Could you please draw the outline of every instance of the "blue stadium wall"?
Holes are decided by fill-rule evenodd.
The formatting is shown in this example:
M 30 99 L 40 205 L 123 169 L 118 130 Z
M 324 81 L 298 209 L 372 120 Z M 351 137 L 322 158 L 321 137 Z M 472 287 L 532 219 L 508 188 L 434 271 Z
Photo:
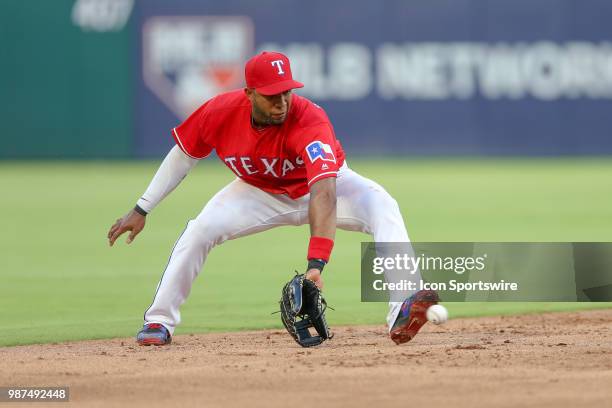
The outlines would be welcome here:
M 516 0 L 511 2 L 502 0 L 392 0 L 372 1 L 228 0 L 222 1 L 182 0 L 122 0 L 131 4 L 129 19 L 120 33 L 97 34 L 98 45 L 105 35 L 124 38 L 130 49 L 122 72 L 111 71 L 121 79 L 130 78 L 126 96 L 116 89 L 119 109 L 130 118 L 116 114 L 115 129 L 102 128 L 117 135 L 121 149 L 105 148 L 99 156 L 160 157 L 172 144 L 170 130 L 210 95 L 243 86 L 242 72 L 245 59 L 263 49 L 285 51 L 292 59 L 294 76 L 307 85 L 299 93 L 310 98 L 326 109 L 345 148 L 350 154 L 371 155 L 593 155 L 612 154 L 612 2 L 605 0 Z M 61 123 L 71 120 L 70 115 L 49 121 L 46 132 L 61 141 L 67 137 Z M 98 84 L 86 65 L 75 77 L 75 81 L 85 75 L 91 86 L 106 85 L 105 98 L 114 88 L 103 74 Z M 81 108 L 96 100 L 97 94 L 72 93 Z M 0 157 L 23 157 L 17 145 L 8 154 L 0 152 Z M 14 72 L 2 73 L 3 78 L 21 75 L 17 67 Z M 83 150 L 82 156 L 92 156 L 92 148 Z M 114 106 L 105 101 L 104 110 Z

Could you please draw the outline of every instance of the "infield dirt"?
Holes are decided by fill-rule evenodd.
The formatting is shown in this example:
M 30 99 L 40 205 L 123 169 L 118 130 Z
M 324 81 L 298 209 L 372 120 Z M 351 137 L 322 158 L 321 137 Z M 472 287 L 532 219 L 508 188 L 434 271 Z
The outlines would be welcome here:
M 412 342 L 397 347 L 387 338 L 384 326 L 362 326 L 335 328 L 335 337 L 318 348 L 302 349 L 282 330 L 196 335 L 178 335 L 170 347 L 138 347 L 132 338 L 0 348 L 0 386 L 70 386 L 70 403 L 34 404 L 34 406 L 124 406 L 135 407 L 166 406 L 283 407 L 299 405 L 371 407 L 396 406 L 513 407 L 609 406 L 612 396 L 612 310 L 451 320 L 443 326 L 427 325 Z

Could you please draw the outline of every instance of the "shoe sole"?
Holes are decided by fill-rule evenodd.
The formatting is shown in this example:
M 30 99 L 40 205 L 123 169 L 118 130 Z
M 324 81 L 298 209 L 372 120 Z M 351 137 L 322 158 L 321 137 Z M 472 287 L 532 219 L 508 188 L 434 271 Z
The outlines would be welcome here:
M 425 300 L 416 301 L 411 305 L 410 314 L 410 321 L 406 324 L 395 329 L 390 332 L 391 340 L 395 342 L 398 345 L 411 341 L 416 335 L 423 325 L 427 322 L 426 313 L 427 309 L 431 306 L 439 302 L 436 300 Z M 433 291 L 433 295 L 428 293 L 422 297 L 428 297 L 432 296 L 437 299 L 437 295 Z
M 158 339 L 152 338 L 147 339 L 137 340 L 137 343 L 141 346 L 149 346 L 153 345 L 156 346 L 160 346 L 167 345 L 171 343 L 171 341 L 162 341 Z

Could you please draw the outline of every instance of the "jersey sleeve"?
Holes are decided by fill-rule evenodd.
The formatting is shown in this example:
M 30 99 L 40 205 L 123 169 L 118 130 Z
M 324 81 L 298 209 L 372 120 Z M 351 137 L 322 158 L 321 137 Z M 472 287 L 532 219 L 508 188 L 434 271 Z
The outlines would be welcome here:
M 336 177 L 339 169 L 342 163 L 337 150 L 338 143 L 335 137 L 333 130 L 329 124 L 322 124 L 314 127 L 304 129 L 303 137 L 299 149 L 299 154 L 305 165 L 307 176 L 307 182 L 309 187 L 314 183 L 325 178 L 332 177 Z
M 207 108 L 210 102 L 210 100 L 201 106 L 195 111 L 182 123 L 171 131 L 175 141 L 182 151 L 190 157 L 196 159 L 202 159 L 208 156 L 212 151 L 214 147 L 206 141 L 204 131 L 206 124 L 207 116 Z

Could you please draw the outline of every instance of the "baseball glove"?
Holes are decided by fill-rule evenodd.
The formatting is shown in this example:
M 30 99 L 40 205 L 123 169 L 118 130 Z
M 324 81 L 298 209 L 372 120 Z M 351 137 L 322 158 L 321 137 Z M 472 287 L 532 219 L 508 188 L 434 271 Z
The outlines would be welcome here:
M 280 301 L 280 313 L 283 324 L 295 341 L 303 347 L 312 347 L 320 344 L 327 339 L 332 338 L 324 314 L 327 307 L 327 303 L 313 281 L 306 279 L 304 274 L 297 274 L 294 278 L 285 285 L 282 291 L 282 295 Z M 314 327 L 318 335 L 314 336 L 310 333 L 309 329 Z

